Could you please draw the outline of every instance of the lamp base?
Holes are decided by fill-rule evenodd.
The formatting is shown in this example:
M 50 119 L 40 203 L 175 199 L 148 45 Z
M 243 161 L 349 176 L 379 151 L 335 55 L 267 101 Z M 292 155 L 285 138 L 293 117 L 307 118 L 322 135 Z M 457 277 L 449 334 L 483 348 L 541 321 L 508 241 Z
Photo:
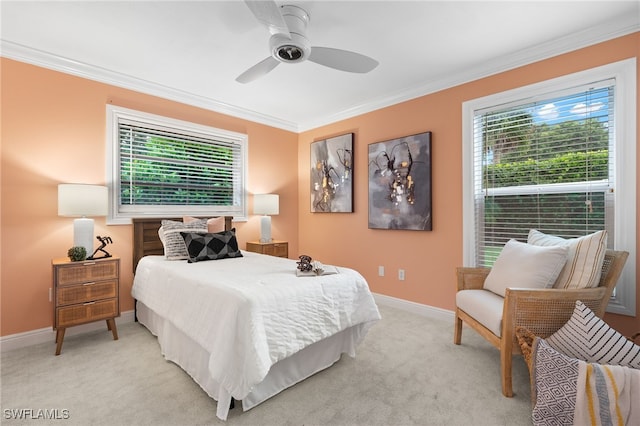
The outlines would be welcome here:
M 272 241 L 271 234 L 271 217 L 266 215 L 261 217 L 260 227 L 261 231 L 260 240 L 261 243 L 268 243 Z
M 91 256 L 93 252 L 93 242 L 94 224 L 94 220 L 90 218 L 78 218 L 74 220 L 74 246 L 78 246 L 86 248 L 87 257 Z

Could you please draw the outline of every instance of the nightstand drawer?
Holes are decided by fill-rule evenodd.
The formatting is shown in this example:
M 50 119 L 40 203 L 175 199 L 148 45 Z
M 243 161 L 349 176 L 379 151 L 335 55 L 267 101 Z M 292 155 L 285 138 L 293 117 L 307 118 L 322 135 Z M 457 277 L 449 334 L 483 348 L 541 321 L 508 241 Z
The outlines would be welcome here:
M 80 285 L 68 286 L 58 288 L 56 296 L 57 300 L 57 305 L 60 306 L 87 302 L 117 297 L 117 290 L 118 280 L 110 280 L 108 281 L 88 282 Z
M 246 250 L 252 252 L 268 255 L 286 258 L 288 257 L 288 242 L 284 241 L 274 241 L 269 243 L 255 242 L 246 242 Z
M 79 262 L 75 262 L 56 268 L 56 279 L 59 286 L 73 285 L 79 283 L 118 278 L 118 260 L 108 261 L 95 262 L 91 261 Z
M 56 320 L 58 327 L 66 327 L 81 324 L 92 321 L 113 318 L 118 316 L 118 301 L 116 298 L 94 302 L 90 302 L 82 304 L 63 307 L 56 309 Z
M 272 243 L 274 244 L 265 245 L 264 250 L 264 254 L 280 257 L 288 257 L 288 243 Z

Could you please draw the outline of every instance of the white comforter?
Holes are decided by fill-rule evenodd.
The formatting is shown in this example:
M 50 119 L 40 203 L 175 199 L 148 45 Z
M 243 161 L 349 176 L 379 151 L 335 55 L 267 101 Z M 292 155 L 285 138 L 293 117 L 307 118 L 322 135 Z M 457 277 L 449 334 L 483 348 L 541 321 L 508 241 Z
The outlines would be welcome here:
M 210 353 L 209 368 L 212 377 L 233 397 L 240 400 L 264 379 L 272 365 L 313 343 L 362 322 L 367 328 L 381 318 L 364 277 L 354 270 L 340 267 L 339 274 L 316 277 L 295 277 L 296 261 L 243 251 L 243 257 L 200 262 L 190 264 L 185 261 L 168 261 L 162 256 L 146 256 L 137 265 L 132 293 L 133 297 L 171 322 Z

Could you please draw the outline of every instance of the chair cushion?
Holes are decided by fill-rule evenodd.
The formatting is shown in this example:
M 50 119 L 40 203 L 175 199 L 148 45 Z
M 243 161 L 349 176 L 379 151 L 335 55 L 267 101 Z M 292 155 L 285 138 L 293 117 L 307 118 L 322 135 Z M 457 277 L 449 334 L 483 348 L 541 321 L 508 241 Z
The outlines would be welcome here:
M 606 322 L 599 318 L 581 301 L 576 301 L 574 311 L 568 322 L 555 333 L 546 339 L 548 344 L 556 350 L 568 356 L 590 362 L 605 364 L 626 366 L 640 370 L 640 347 L 610 327 Z
M 456 306 L 468 314 L 479 322 L 497 336 L 501 337 L 501 327 L 504 298 L 490 291 L 477 289 L 479 290 L 462 290 L 456 293 Z
M 566 239 L 556 236 L 548 235 L 534 229 L 529 232 L 527 243 L 539 246 L 568 246 L 568 256 L 567 261 L 554 285 L 554 288 L 572 289 L 573 288 L 591 288 L 599 285 L 606 248 L 607 234 L 605 230 L 599 231 L 582 237 L 570 239 Z
M 484 288 L 504 297 L 506 288 L 551 288 L 555 282 L 560 272 L 566 263 L 568 246 L 538 246 L 520 242 L 512 238 L 505 245 L 495 262 L 484 283 Z

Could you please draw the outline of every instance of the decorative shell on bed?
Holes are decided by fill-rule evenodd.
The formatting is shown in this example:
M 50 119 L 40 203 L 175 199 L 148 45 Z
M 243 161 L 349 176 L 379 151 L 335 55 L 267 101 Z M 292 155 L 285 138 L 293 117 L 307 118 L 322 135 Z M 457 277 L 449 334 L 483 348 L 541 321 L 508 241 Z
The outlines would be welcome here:
M 312 259 L 310 256 L 306 255 L 300 255 L 299 258 L 300 259 L 297 263 L 297 269 L 304 272 L 311 271 L 313 268 Z

